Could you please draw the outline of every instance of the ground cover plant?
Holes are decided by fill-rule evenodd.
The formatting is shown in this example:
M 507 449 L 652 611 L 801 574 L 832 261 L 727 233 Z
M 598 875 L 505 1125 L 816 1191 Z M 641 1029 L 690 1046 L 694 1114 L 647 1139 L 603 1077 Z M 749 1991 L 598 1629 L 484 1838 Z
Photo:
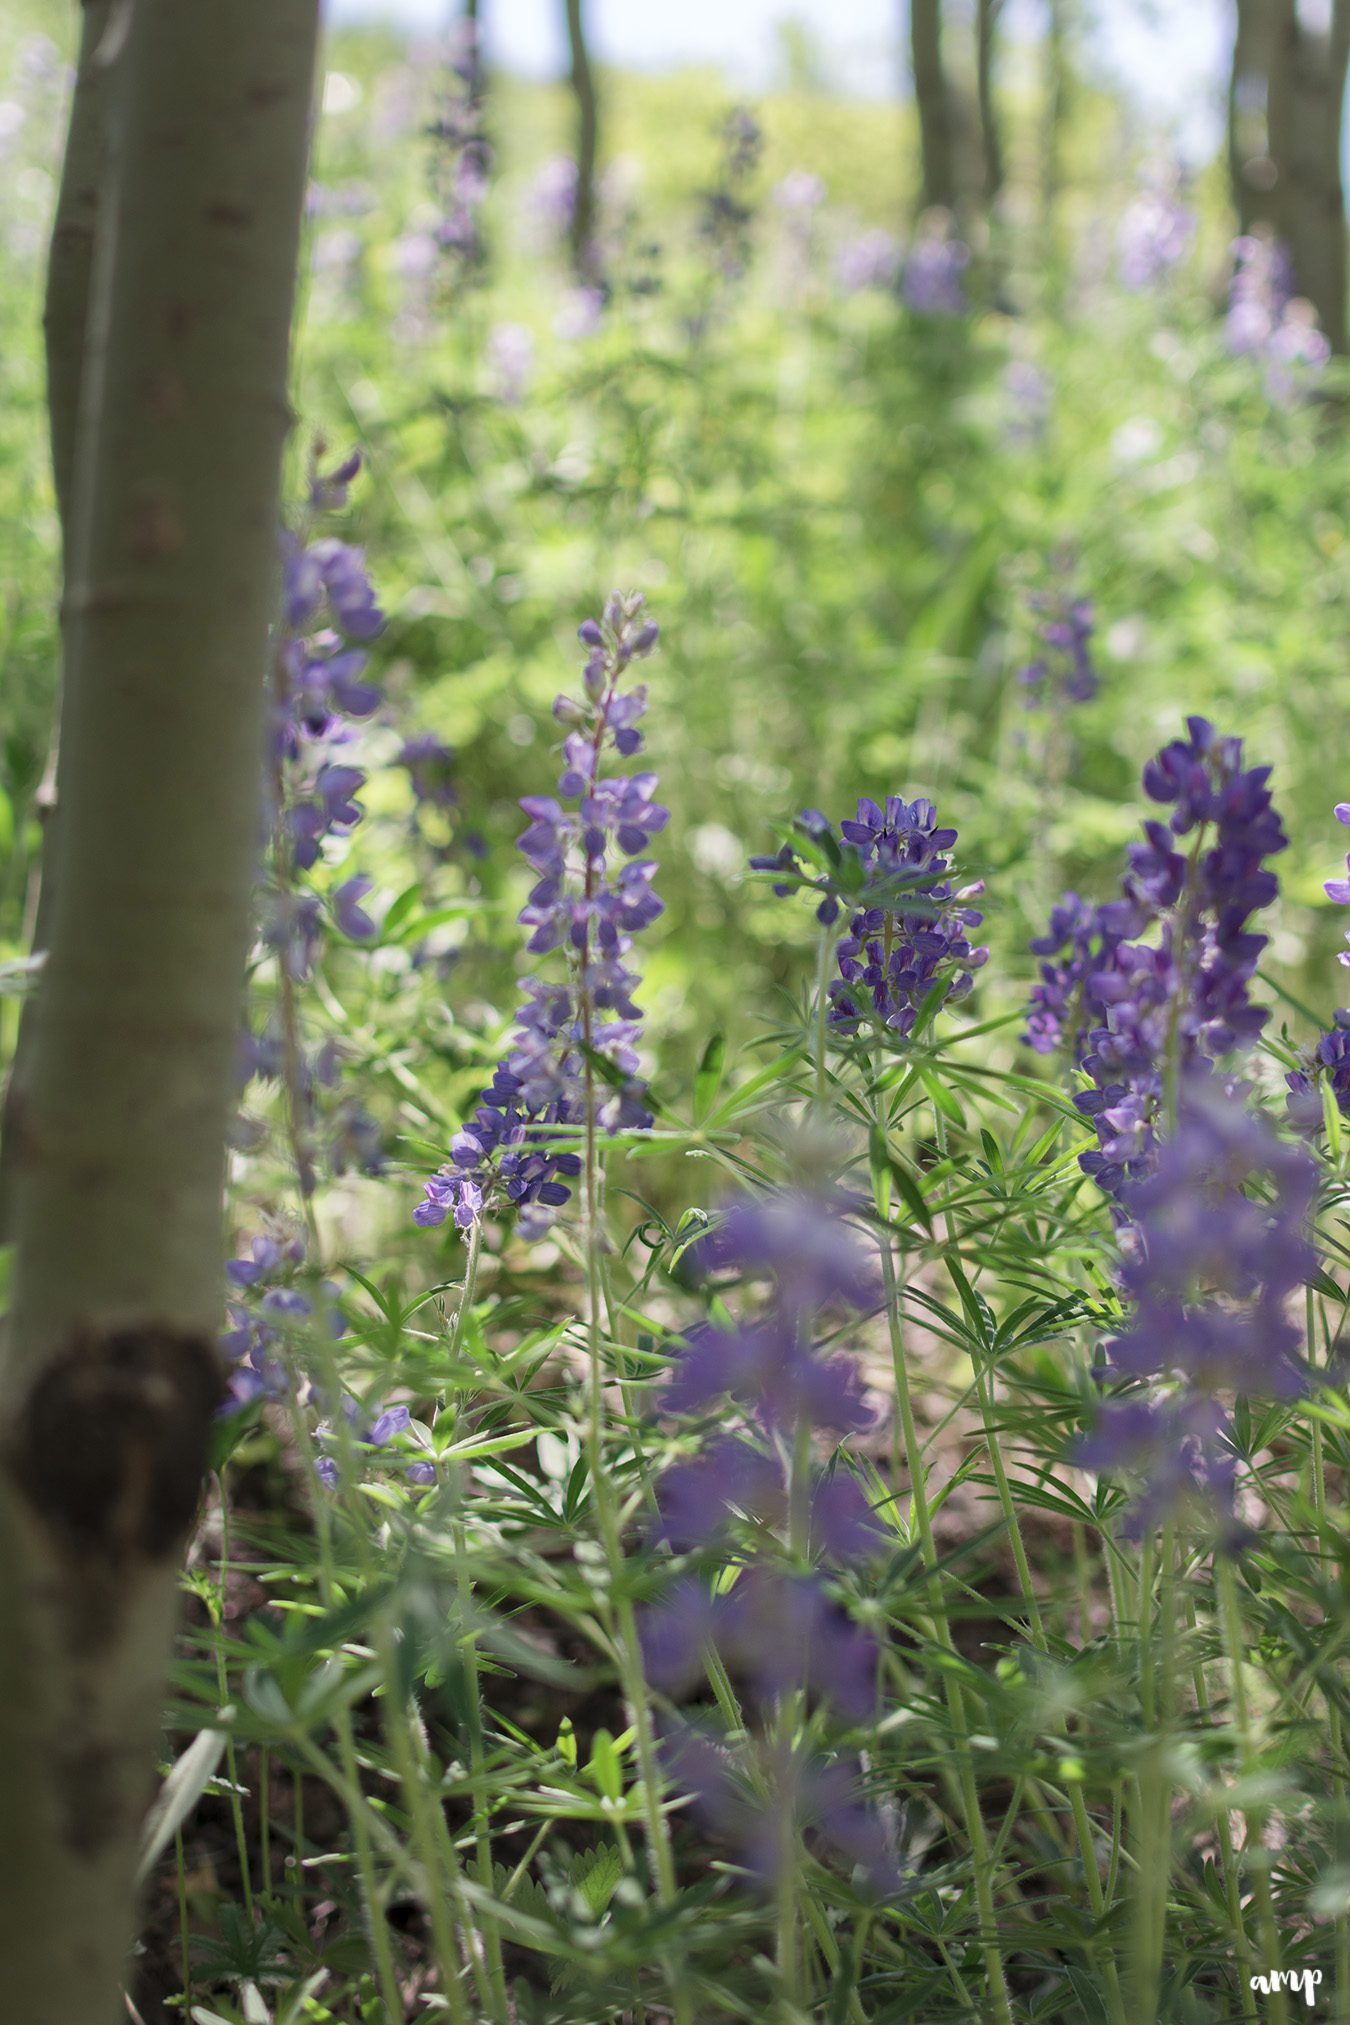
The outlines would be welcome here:
M 305 221 L 276 583 L 269 594 L 247 977 L 230 1111 L 218 1409 L 185 1562 L 172 1680 L 134 1859 L 143 1904 L 121 2001 L 141 2025 L 738 2019 L 1180 2025 L 1350 2014 L 1346 1312 L 1350 1015 L 1335 1008 L 1350 894 L 1345 377 L 1278 239 L 1210 167 L 1187 175 L 1083 69 L 1048 167 L 1037 158 L 1045 95 L 1007 82 L 996 203 L 922 206 L 942 166 L 913 120 L 795 84 L 748 106 L 713 76 L 602 78 L 599 176 L 589 188 L 566 94 L 490 74 L 468 28 L 425 48 L 372 32 L 328 35 Z M 15 1091 L 44 989 L 43 830 L 52 826 L 59 572 L 69 501 L 49 486 L 38 320 L 70 55 L 27 17 L 0 28 L 0 319 L 12 371 L 1 416 L 0 1029 Z M 81 1481 L 88 1414 L 46 1428 L 44 1462 Z M 24 1119 L 10 1098 L 0 1176 L 5 1238 Z M 35 1482 L 4 1415 L 3 1471 Z

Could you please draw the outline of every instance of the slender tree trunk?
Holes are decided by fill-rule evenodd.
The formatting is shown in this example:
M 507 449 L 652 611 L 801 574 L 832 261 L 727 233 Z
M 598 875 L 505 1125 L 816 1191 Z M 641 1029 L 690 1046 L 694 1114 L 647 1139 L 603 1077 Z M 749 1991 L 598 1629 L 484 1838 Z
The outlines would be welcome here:
M 67 689 L 63 703 L 59 872 L 28 1085 L 9 1124 L 14 1181 L 15 1278 L 0 1367 L 0 1947 L 4 2014 L 29 2025 L 112 2025 L 134 1920 L 134 1847 L 152 1781 L 183 1537 L 192 1520 L 220 1381 L 214 1346 L 222 1299 L 224 1145 L 233 1088 L 259 810 L 263 669 L 273 601 L 280 456 L 288 423 L 286 378 L 319 0 L 231 0 L 227 31 L 217 9 L 169 0 L 136 0 L 120 11 L 111 165 L 103 179 L 73 462 L 66 576 Z
M 958 200 L 955 137 L 952 98 L 943 63 L 941 0 L 910 0 L 911 62 L 920 133 L 922 189 L 921 207 L 941 206 L 954 211 Z
M 77 424 L 85 369 L 89 298 L 94 244 L 107 160 L 107 104 L 115 52 L 107 37 L 113 0 L 83 0 L 80 44 L 68 134 L 50 245 L 44 318 L 50 451 L 63 551 L 70 540 Z M 32 952 L 38 956 L 47 950 L 54 903 L 55 819 L 57 804 L 58 741 L 54 735 L 35 803 L 43 839 L 31 933 Z M 13 1112 L 22 1105 L 35 1032 L 34 1000 L 24 1005 L 0 1123 L 0 1243 L 8 1237 L 11 1227 Z
M 978 0 L 977 21 L 977 89 L 983 170 L 982 195 L 986 210 L 992 212 L 1002 191 L 1004 180 L 1003 155 L 994 88 L 994 65 L 996 30 L 1003 0 Z
M 82 0 L 81 37 L 68 134 L 50 246 L 44 316 L 51 457 L 60 524 L 67 539 L 72 520 L 71 503 L 95 239 L 107 163 L 106 97 L 117 54 L 116 39 L 108 36 L 113 0 Z
M 594 76 L 586 40 L 582 0 L 566 0 L 566 15 L 571 64 L 571 81 L 577 104 L 577 175 L 575 203 L 571 229 L 571 249 L 573 265 L 579 281 L 596 280 L 595 225 L 595 186 L 598 143 L 598 110 Z
M 1227 107 L 1227 149 L 1231 197 L 1240 232 L 1247 233 L 1269 213 L 1274 172 L 1270 140 L 1272 77 L 1277 12 L 1284 0 L 1235 0 L 1234 38 Z
M 1297 290 L 1313 302 L 1323 329 L 1336 351 L 1347 349 L 1345 201 L 1340 168 L 1340 147 L 1347 64 L 1350 59 L 1350 0 L 1336 0 L 1328 27 L 1312 29 L 1301 17 L 1295 0 L 1279 0 L 1271 77 L 1269 110 L 1270 148 L 1276 173 L 1269 216 L 1290 253 Z
M 1041 221 L 1046 262 L 1055 263 L 1058 253 L 1058 214 L 1060 193 L 1063 181 L 1061 151 L 1069 99 L 1068 28 L 1068 0 L 1047 0 L 1044 52 L 1045 69 L 1042 155 L 1041 160 Z

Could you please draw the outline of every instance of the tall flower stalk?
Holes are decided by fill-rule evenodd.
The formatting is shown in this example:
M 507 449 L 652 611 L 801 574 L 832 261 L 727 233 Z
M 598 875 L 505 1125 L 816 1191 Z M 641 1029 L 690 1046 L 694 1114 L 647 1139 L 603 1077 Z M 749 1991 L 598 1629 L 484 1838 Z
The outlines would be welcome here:
M 602 1607 L 635 1734 L 647 1837 L 658 1897 L 666 1905 L 675 1897 L 676 1880 L 635 1616 L 626 1589 L 620 1521 L 605 1456 L 605 1265 L 608 1248 L 603 1219 L 603 1141 L 652 1123 L 636 1052 L 642 1014 L 633 997 L 639 981 L 629 962 L 633 936 L 660 915 L 662 904 L 653 891 L 654 861 L 638 855 L 669 818 L 654 798 L 655 774 L 614 772 L 614 762 L 640 753 L 647 688 L 625 686 L 632 665 L 650 655 L 659 635 L 640 594 L 616 594 L 578 632 L 587 653 L 579 697 L 559 695 L 553 713 L 566 732 L 557 795 L 521 799 L 529 823 L 518 844 L 536 879 L 520 917 L 532 955 L 562 957 L 560 977 L 526 979 L 513 1039 L 470 1121 L 453 1137 L 450 1161 L 429 1181 L 413 1219 L 426 1228 L 447 1221 L 474 1237 L 490 1204 L 515 1205 L 522 1236 L 541 1238 L 580 1181 L 587 1296 L 587 1452 L 596 1518 L 606 1559 L 609 1587 Z M 681 1978 L 671 1965 L 677 2017 L 688 2017 Z
M 823 1470 L 813 1454 L 818 1430 L 835 1435 L 865 1426 L 868 1416 L 850 1360 L 821 1353 L 817 1340 L 821 1319 L 873 1304 L 874 1276 L 866 1248 L 846 1222 L 849 1199 L 810 1189 L 784 1189 L 734 1203 L 686 1258 L 699 1277 L 770 1283 L 770 1292 L 736 1326 L 707 1322 L 684 1338 L 663 1403 L 674 1414 L 704 1413 L 729 1397 L 735 1430 L 710 1437 L 693 1457 L 669 1467 L 657 1485 L 658 1535 L 687 1562 L 663 1599 L 646 1613 L 642 1630 L 648 1676 L 675 1696 L 710 1680 L 727 1728 L 715 1737 L 681 1720 L 666 1742 L 675 1783 L 692 1795 L 699 1816 L 734 1844 L 742 1864 L 776 1903 L 778 1992 L 788 2006 L 807 2002 L 801 1930 L 800 1838 L 808 1829 L 874 1889 L 895 1890 L 899 1863 L 879 1815 L 864 1798 L 859 1768 L 837 1742 L 839 1723 L 866 1721 L 876 1705 L 878 1646 L 835 1595 L 834 1579 L 881 1549 L 884 1536 L 842 1449 Z M 825 1960 L 837 1971 L 837 1950 L 826 1928 L 820 1942 Z
M 656 775 L 610 773 L 611 760 L 640 753 L 647 687 L 623 688 L 629 668 L 653 650 L 659 633 L 640 596 L 614 594 L 600 620 L 587 620 L 578 634 L 588 651 L 580 698 L 558 696 L 553 714 L 567 729 L 557 795 L 521 798 L 529 823 L 518 844 L 536 879 L 520 918 L 533 956 L 563 955 L 562 977 L 525 979 L 515 1034 L 474 1114 L 451 1142 L 451 1158 L 428 1183 L 413 1220 L 427 1228 L 452 1218 L 462 1232 L 472 1227 L 492 1199 L 517 1207 L 521 1234 L 531 1240 L 544 1235 L 583 1167 L 567 1143 L 597 1128 L 611 1135 L 651 1124 L 635 1053 L 642 1015 L 632 996 L 639 979 L 628 963 L 633 938 L 663 910 L 652 886 L 656 863 L 638 855 L 669 818 L 654 798 Z
M 773 874 L 779 896 L 806 889 L 816 897 L 821 934 L 821 970 L 817 1009 L 817 1102 L 824 1102 L 824 1052 L 829 1040 L 907 1051 L 941 1007 L 966 997 L 989 952 L 972 946 L 968 934 L 983 918 L 968 904 L 982 887 L 954 888 L 949 854 L 958 833 L 940 825 L 932 801 L 890 796 L 883 805 L 865 797 L 838 831 L 816 810 L 798 817 L 794 837 L 773 856 L 751 859 L 753 868 Z M 897 1398 L 896 1483 L 903 1465 L 911 1486 L 911 1523 L 918 1535 L 934 1635 L 954 1662 L 958 1657 L 941 1587 L 923 1454 L 910 1390 L 889 1211 L 888 1155 L 873 1161 L 881 1270 Z M 998 2025 L 1012 2025 L 1011 2001 L 997 1938 L 994 1856 L 980 1802 L 966 1701 L 954 1668 L 944 1668 L 944 1696 L 957 1748 L 959 1803 L 970 1849 L 988 2001 Z M 884 1098 L 874 1078 L 869 1078 L 874 1148 L 885 1156 L 889 1131 Z M 847 930 L 834 954 L 838 975 L 826 983 L 837 922 L 848 908 Z
M 359 875 L 325 881 L 330 853 L 338 856 L 364 814 L 355 798 L 366 778 L 348 751 L 360 724 L 381 700 L 367 676 L 366 646 L 384 625 L 360 550 L 320 531 L 324 515 L 344 505 L 361 460 L 354 455 L 328 473 L 314 463 L 301 523 L 283 536 L 282 614 L 274 639 L 266 794 L 268 841 L 260 908 L 262 949 L 275 975 L 273 1022 L 246 1037 L 245 1073 L 280 1082 L 285 1137 L 302 1211 L 304 1241 L 279 1231 L 255 1237 L 228 1269 L 235 1297 L 226 1345 L 234 1354 L 233 1401 L 281 1397 L 313 1487 L 319 1594 L 330 1608 L 336 1597 L 335 1513 L 345 1509 L 363 1578 L 373 1587 L 377 1574 L 357 1486 L 371 1455 L 396 1444 L 411 1420 L 409 1408 L 355 1400 L 346 1389 L 333 1334 L 338 1324 L 335 1289 L 324 1278 L 323 1247 L 316 1210 L 318 1091 L 337 1074 L 332 1049 L 306 1045 L 301 993 L 333 934 L 358 942 L 374 938 L 375 926 L 361 905 L 371 883 Z M 433 1789 L 440 1778 L 411 1707 L 389 1606 L 374 1617 L 370 1634 L 382 1675 L 387 1734 L 408 1811 L 436 1962 L 449 2016 L 468 2025 L 467 1960 L 483 2015 L 505 2022 L 507 2011 L 499 1940 L 490 1917 L 476 1923 L 464 1896 L 458 1856 Z M 378 1884 L 350 1711 L 340 1706 L 333 1719 L 377 1979 L 385 2005 L 395 2002 L 398 1977 Z M 413 1486 L 435 1482 L 435 1467 L 424 1459 L 403 1464 Z M 373 1125 L 364 1133 L 370 1166 L 380 1165 Z M 338 1172 L 345 1155 L 336 1144 L 323 1149 Z M 315 1429 L 309 1419 L 316 1401 L 329 1417 Z

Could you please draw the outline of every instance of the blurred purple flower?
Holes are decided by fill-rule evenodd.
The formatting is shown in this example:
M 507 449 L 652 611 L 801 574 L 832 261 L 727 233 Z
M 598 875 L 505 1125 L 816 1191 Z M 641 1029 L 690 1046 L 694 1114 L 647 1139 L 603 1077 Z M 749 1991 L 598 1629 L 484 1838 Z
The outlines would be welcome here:
M 948 213 L 936 210 L 927 214 L 910 246 L 904 265 L 900 291 L 907 306 L 917 314 L 929 317 L 960 317 L 966 315 L 965 273 L 970 261 L 970 251 L 955 235 L 954 222 Z
M 846 243 L 837 254 L 836 271 L 839 286 L 845 294 L 854 294 L 869 290 L 889 291 L 895 287 L 900 273 L 902 254 L 899 239 L 882 228 L 872 228 Z
M 1184 176 L 1177 163 L 1155 165 L 1145 176 L 1141 188 L 1123 215 L 1117 235 L 1117 258 L 1121 280 L 1127 289 L 1138 292 L 1156 287 L 1189 253 L 1195 241 L 1198 221 L 1195 212 L 1185 200 Z

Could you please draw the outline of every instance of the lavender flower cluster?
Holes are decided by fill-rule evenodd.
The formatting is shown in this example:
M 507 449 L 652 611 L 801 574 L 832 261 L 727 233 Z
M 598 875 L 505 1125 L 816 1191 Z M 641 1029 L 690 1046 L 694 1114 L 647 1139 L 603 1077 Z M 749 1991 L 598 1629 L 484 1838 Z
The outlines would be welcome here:
M 1188 738 L 1170 743 L 1144 768 L 1143 785 L 1151 799 L 1172 808 L 1168 822 L 1148 821 L 1143 842 L 1130 845 L 1122 898 L 1093 909 L 1071 894 L 1054 910 L 1048 934 L 1031 945 L 1046 960 L 1032 996 L 1025 1039 L 1042 1054 L 1066 1043 L 1092 1083 L 1074 1102 L 1096 1127 L 1099 1145 L 1081 1156 L 1081 1166 L 1119 1204 L 1153 1164 L 1168 1094 L 1192 1071 L 1256 1040 L 1268 1013 L 1250 1003 L 1249 988 L 1267 938 L 1249 929 L 1250 915 L 1275 899 L 1279 883 L 1264 862 L 1288 843 L 1268 790 L 1269 767 L 1243 768 L 1241 740 L 1220 736 L 1204 718 L 1187 719 Z
M 988 959 L 988 948 L 971 946 L 968 931 L 980 925 L 983 914 L 967 905 L 983 891 L 982 881 L 957 889 L 948 876 L 956 830 L 940 827 L 932 800 L 888 796 L 884 808 L 866 796 L 858 801 L 856 819 L 841 822 L 839 834 L 819 811 L 805 811 L 795 826 L 800 842 L 784 844 L 776 855 L 752 857 L 751 868 L 778 874 L 773 890 L 781 897 L 802 889 L 819 895 L 817 918 L 828 928 L 846 905 L 852 910 L 847 934 L 838 942 L 838 977 L 830 983 L 828 1025 L 838 1036 L 852 1036 L 873 1020 L 902 1039 L 912 1035 L 921 1010 L 958 1002 L 973 989 L 974 974 Z
M 1087 702 L 1096 695 L 1099 684 L 1090 649 L 1095 626 L 1093 601 L 1057 591 L 1031 593 L 1026 603 L 1039 620 L 1039 652 L 1017 672 L 1027 705 L 1032 708 Z
M 1330 344 L 1319 328 L 1313 304 L 1295 294 L 1295 278 L 1288 250 L 1271 237 L 1252 234 L 1233 241 L 1234 266 L 1225 331 L 1228 349 L 1237 356 L 1253 356 L 1262 363 L 1267 394 L 1280 405 L 1290 405 L 1330 358 Z
M 352 758 L 352 747 L 381 702 L 380 691 L 368 680 L 368 646 L 384 625 L 360 548 L 318 531 L 324 516 L 345 506 L 361 461 L 357 452 L 329 471 L 320 470 L 318 446 L 299 528 L 282 531 L 282 609 L 273 644 L 268 744 L 263 790 L 268 857 L 260 891 L 260 940 L 281 973 L 280 997 L 307 980 L 333 931 L 353 942 L 368 942 L 377 930 L 363 903 L 372 888 L 369 878 L 353 872 L 325 890 L 311 881 L 346 844 L 365 813 L 358 798 L 367 774 Z M 284 1083 L 303 1126 L 294 1150 L 306 1194 L 318 1184 L 314 1139 L 322 1095 L 340 1084 L 340 1053 L 331 1039 L 308 1051 L 300 1045 L 278 1007 L 260 1029 L 245 1027 L 240 1082 Z M 384 1166 L 378 1127 L 359 1100 L 325 1102 L 325 1161 L 334 1172 L 378 1173 Z M 242 1118 L 234 1136 L 241 1147 L 253 1142 L 260 1128 Z
M 947 876 L 957 831 L 939 826 L 935 805 L 924 797 L 907 804 L 900 796 L 889 796 L 883 809 L 867 797 L 860 799 L 855 820 L 841 823 L 841 835 L 857 850 L 865 869 L 864 904 L 854 913 L 837 953 L 840 978 L 831 985 L 829 1023 L 834 1032 L 851 1036 L 871 1017 L 902 1039 L 911 1036 L 920 1012 L 934 996 L 938 1006 L 956 1004 L 973 990 L 974 974 L 988 960 L 988 947 L 972 947 L 968 931 L 982 924 L 982 913 L 966 904 L 984 890 L 980 881 L 957 890 Z
M 760 1311 L 739 1325 L 705 1324 L 686 1337 L 662 1404 L 673 1414 L 716 1412 L 729 1395 L 745 1418 L 739 1432 L 718 1434 L 695 1456 L 668 1469 L 657 1486 L 657 1535 L 679 1554 L 694 1553 L 699 1563 L 647 1611 L 640 1627 L 646 1671 L 653 1684 L 674 1697 L 686 1695 L 700 1683 L 712 1649 L 757 1714 L 749 1745 L 770 1798 L 753 1802 L 741 1776 L 744 1756 L 681 1719 L 667 1738 L 667 1767 L 707 1823 L 736 1843 L 751 1874 L 768 1884 L 791 1859 L 797 1833 L 807 1827 L 879 1888 L 895 1880 L 895 1862 L 878 1816 L 859 1797 L 857 1768 L 836 1752 L 825 1763 L 775 1737 L 774 1714 L 787 1697 L 810 1697 L 819 1718 L 865 1720 L 875 1708 L 878 1650 L 873 1637 L 852 1620 L 818 1570 L 821 1564 L 853 1566 L 882 1547 L 883 1537 L 862 1487 L 840 1456 L 821 1470 L 803 1439 L 819 1427 L 836 1434 L 866 1426 L 869 1418 L 850 1360 L 821 1354 L 815 1343 L 821 1319 L 876 1305 L 872 1265 L 837 1201 L 787 1190 L 735 1203 L 687 1257 L 698 1277 L 770 1283 Z M 715 1593 L 710 1571 L 734 1559 L 742 1568 L 735 1582 Z
M 895 287 L 901 270 L 902 250 L 898 237 L 883 228 L 875 226 L 846 242 L 839 250 L 836 261 L 836 279 L 843 294 L 851 295 L 873 290 L 890 291 Z
M 306 1261 L 304 1244 L 297 1235 L 269 1232 L 256 1236 L 225 1267 L 231 1295 L 227 1304 L 227 1327 L 220 1340 L 230 1368 L 222 1414 L 231 1414 L 265 1401 L 282 1399 L 297 1381 L 307 1399 L 323 1396 L 312 1385 L 297 1380 L 287 1336 L 327 1325 L 336 1336 L 341 1329 L 336 1286 L 327 1281 L 317 1290 L 319 1302 L 301 1287 Z M 404 1403 L 385 1409 L 343 1393 L 340 1410 L 347 1425 L 347 1443 L 363 1455 L 385 1449 L 411 1427 L 411 1411 Z M 322 1452 L 316 1463 L 316 1474 L 327 1489 L 336 1491 L 340 1478 L 339 1457 L 343 1444 L 331 1418 L 320 1422 L 315 1432 Z M 436 1482 L 435 1466 L 425 1456 L 401 1459 L 401 1472 L 409 1484 L 423 1488 Z
M 347 838 L 363 818 L 357 796 L 367 776 L 343 757 L 361 720 L 368 719 L 379 705 L 380 693 L 367 679 L 367 645 L 384 626 L 360 548 L 313 531 L 321 515 L 344 506 L 361 461 L 357 452 L 328 473 L 312 468 L 305 528 L 282 536 L 283 618 L 274 644 L 267 815 L 281 845 L 279 875 L 264 921 L 263 937 L 296 982 L 308 978 L 323 936 L 323 916 L 318 896 L 297 886 L 296 877 L 320 864 L 327 841 Z M 370 881 L 358 875 L 339 883 L 329 900 L 331 921 L 352 940 L 368 939 L 376 931 L 360 904 L 370 890 Z
M 1322 1125 L 1323 1113 L 1320 1086 L 1326 1085 L 1340 1114 L 1350 1116 L 1350 1010 L 1337 1009 L 1332 1027 L 1320 1036 L 1307 1067 L 1287 1073 L 1290 1116 L 1303 1132 L 1313 1133 Z M 1337 905 L 1350 906 L 1350 855 L 1346 855 L 1347 878 L 1325 881 L 1325 892 Z M 1334 813 L 1338 822 L 1350 827 L 1350 803 L 1337 804 Z M 1338 962 L 1350 968 L 1350 950 L 1339 953 Z
M 1135 1523 L 1151 1522 L 1184 1498 L 1199 1497 L 1230 1522 L 1237 1465 L 1231 1425 L 1221 1394 L 1289 1400 L 1304 1390 L 1301 1335 L 1289 1316 L 1290 1298 L 1317 1267 L 1307 1232 L 1318 1176 L 1304 1149 L 1283 1143 L 1237 1093 L 1205 1078 L 1188 1080 L 1181 1094 L 1176 1134 L 1161 1145 L 1152 1171 L 1127 1189 L 1132 1238 L 1120 1274 L 1121 1291 L 1133 1307 L 1127 1329 L 1104 1346 L 1105 1376 L 1147 1381 L 1146 1393 L 1109 1402 L 1077 1454 L 1092 1469 L 1128 1470 L 1144 1476 L 1147 1486 Z
M 581 1165 L 564 1143 L 584 1127 L 589 1112 L 608 1133 L 650 1125 L 636 1051 L 641 1015 L 633 997 L 639 979 L 627 962 L 634 936 L 659 916 L 663 906 L 651 887 L 656 863 L 639 855 L 669 817 L 654 798 L 655 774 L 605 774 L 607 756 L 632 757 L 641 750 L 647 687 L 621 688 L 632 663 L 650 654 L 659 635 L 640 595 L 612 595 L 600 620 L 587 620 L 578 633 L 588 652 L 581 699 L 559 695 L 553 713 L 567 729 L 557 797 L 526 796 L 520 803 L 530 821 L 518 845 L 537 880 L 519 917 L 533 955 L 566 953 L 567 979 L 555 983 L 527 977 L 513 1038 L 472 1118 L 451 1140 L 451 1159 L 428 1183 L 413 1220 L 427 1228 L 451 1218 L 461 1231 L 473 1227 L 494 1187 L 521 1211 L 519 1228 L 529 1240 L 543 1235 Z
M 483 133 L 483 71 L 477 24 L 466 17 L 457 23 L 447 46 L 445 75 L 437 112 L 427 131 L 433 145 L 431 180 L 439 217 L 433 236 L 452 282 L 462 283 L 482 267 L 486 251 L 480 214 L 489 190 L 491 153 Z
M 1183 174 L 1174 163 L 1151 168 L 1122 218 L 1117 235 L 1117 268 L 1124 286 L 1135 293 L 1157 287 L 1186 257 L 1194 243 L 1198 225 L 1196 213 L 1186 200 Z
M 720 130 L 723 150 L 717 182 L 704 193 L 698 228 L 699 236 L 707 248 L 714 270 L 725 283 L 743 277 L 750 263 L 754 207 L 750 197 L 750 189 L 763 149 L 763 131 L 751 111 L 739 105 L 728 114 Z
M 936 210 L 927 214 L 911 245 L 903 267 L 900 290 L 905 303 L 916 315 L 953 318 L 964 316 L 968 307 L 964 277 L 971 258 L 969 249 L 956 235 L 954 222 L 946 211 Z
M 268 747 L 264 781 L 268 863 L 260 896 L 261 941 L 277 962 L 280 1001 L 309 978 L 331 928 L 356 941 L 370 941 L 376 926 L 362 905 L 372 883 L 362 875 L 347 876 L 323 899 L 309 879 L 364 819 L 358 796 L 367 774 L 351 760 L 351 748 L 382 699 L 369 677 L 367 648 L 384 624 L 360 548 L 318 531 L 324 516 L 345 507 L 362 460 L 356 452 L 330 470 L 320 468 L 321 445 L 316 448 L 300 527 L 282 532 L 282 606 L 273 644 Z M 297 1182 L 307 1196 L 317 1187 L 321 1103 L 323 1157 L 329 1172 L 377 1174 L 386 1166 L 378 1124 L 357 1098 L 331 1099 L 341 1080 L 341 1051 L 331 1038 L 306 1046 L 300 1017 L 278 1005 L 261 1029 L 246 1025 L 241 1052 L 241 1083 L 284 1084 L 294 1124 L 287 1155 L 298 1165 Z M 255 1237 L 226 1270 L 232 1293 L 223 1345 L 230 1367 L 229 1408 L 285 1393 L 284 1330 L 316 1327 L 315 1301 L 301 1289 L 305 1250 L 297 1238 L 268 1233 Z M 453 802 L 449 750 L 432 737 L 414 737 L 399 752 L 419 809 L 425 799 L 445 809 Z M 262 1124 L 240 1117 L 234 1143 L 247 1149 L 267 1137 Z M 375 1416 L 370 1426 L 388 1426 L 387 1417 Z

